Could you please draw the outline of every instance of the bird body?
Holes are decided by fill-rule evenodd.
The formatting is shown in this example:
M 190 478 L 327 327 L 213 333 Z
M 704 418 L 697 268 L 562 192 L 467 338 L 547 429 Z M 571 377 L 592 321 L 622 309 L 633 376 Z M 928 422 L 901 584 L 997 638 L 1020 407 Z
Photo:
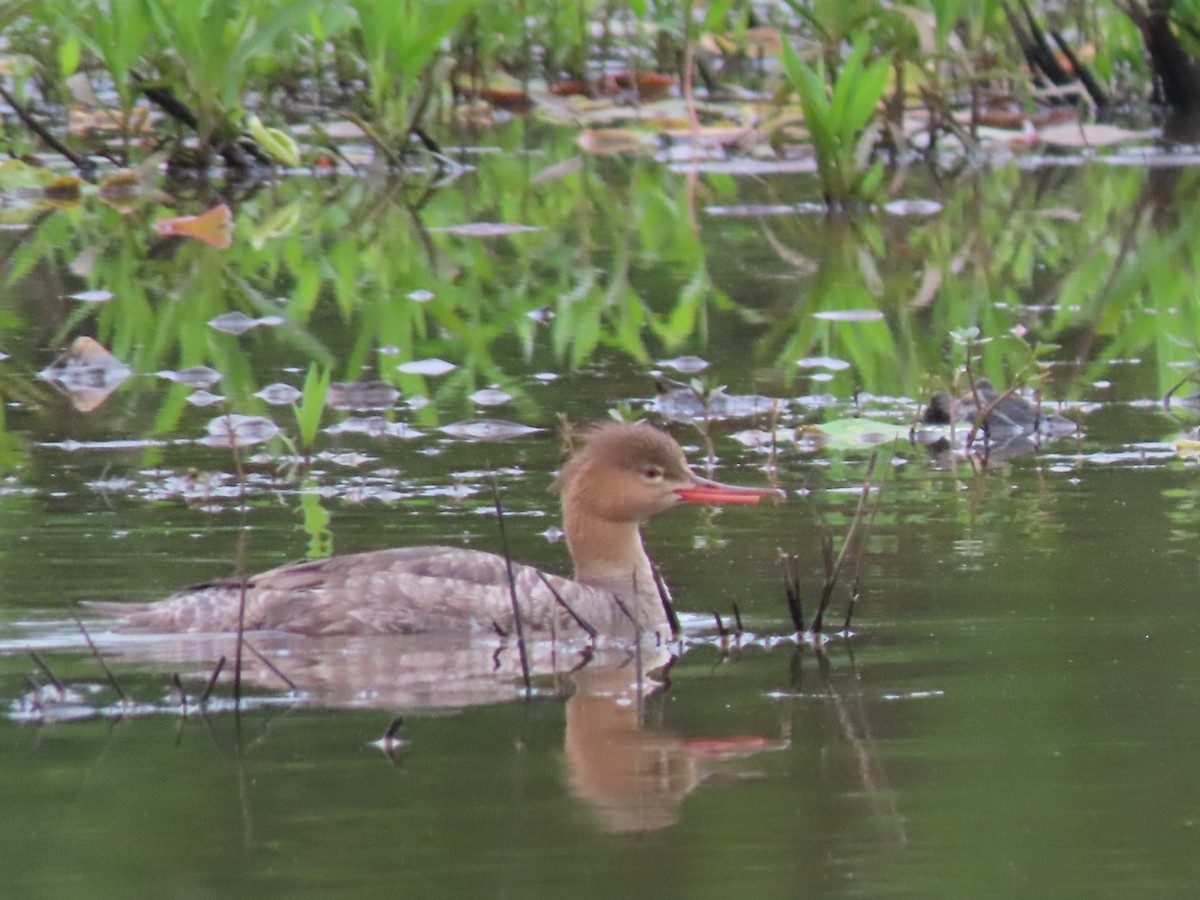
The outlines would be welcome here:
M 309 635 L 400 634 L 480 631 L 508 633 L 516 628 L 514 594 L 524 630 L 545 633 L 586 632 L 619 637 L 666 629 L 668 616 L 640 536 L 639 523 L 680 503 L 756 503 L 764 497 L 782 495 L 774 489 L 732 487 L 693 474 L 679 445 L 668 434 L 645 424 L 609 423 L 593 429 L 555 481 L 562 498 L 565 537 L 574 563 L 574 581 L 482 551 L 442 546 L 388 549 L 289 564 L 247 578 L 222 580 L 191 586 L 162 601 L 148 604 L 90 603 L 91 608 L 120 618 L 128 629 L 162 632 L 219 632 L 243 630 L 277 630 Z

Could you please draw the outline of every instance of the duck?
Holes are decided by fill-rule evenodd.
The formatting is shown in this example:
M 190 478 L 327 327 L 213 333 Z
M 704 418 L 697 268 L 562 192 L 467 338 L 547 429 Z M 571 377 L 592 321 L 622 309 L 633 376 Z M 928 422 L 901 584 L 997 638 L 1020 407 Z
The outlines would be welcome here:
M 968 426 L 974 425 L 982 412 L 984 417 L 980 424 L 992 438 L 1005 438 L 1021 435 L 1035 435 L 1054 438 L 1074 433 L 1078 426 L 1069 419 L 1044 409 L 1016 393 L 1006 392 L 1002 394 L 995 389 L 988 379 L 980 378 L 974 383 L 974 391 L 969 391 L 956 398 L 944 392 L 936 392 L 930 399 L 922 418 L 922 424 L 934 425 L 964 424 Z
M 670 434 L 649 424 L 612 421 L 589 428 L 582 435 L 581 446 L 562 467 L 552 486 L 561 497 L 564 536 L 574 568 L 573 579 L 551 574 L 492 553 L 452 546 L 420 546 L 378 550 L 287 564 L 243 579 L 225 579 L 189 586 L 160 601 L 140 604 L 94 601 L 87 604 L 93 611 L 117 619 L 121 630 L 164 633 L 186 632 L 279 631 L 311 636 L 475 632 L 553 636 L 585 633 L 591 637 L 631 638 L 650 633 L 669 636 L 669 615 L 639 530 L 645 520 L 683 504 L 758 504 L 762 499 L 786 496 L 774 487 L 739 487 L 702 478 L 692 470 L 679 443 Z

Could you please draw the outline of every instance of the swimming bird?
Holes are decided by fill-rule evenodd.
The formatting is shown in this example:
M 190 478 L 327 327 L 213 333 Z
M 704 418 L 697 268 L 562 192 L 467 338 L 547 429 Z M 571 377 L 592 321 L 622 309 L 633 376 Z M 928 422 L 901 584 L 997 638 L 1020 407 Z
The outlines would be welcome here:
M 669 620 L 638 528 L 643 521 L 682 503 L 751 504 L 784 494 L 773 488 L 734 487 L 705 479 L 693 473 L 679 444 L 669 434 L 649 425 L 611 422 L 587 431 L 582 446 L 564 465 L 554 484 L 561 496 L 565 537 L 574 566 L 573 580 L 512 563 L 500 555 L 446 546 L 387 549 L 288 564 L 242 580 L 228 579 L 190 586 L 162 601 L 143 604 L 92 602 L 87 605 L 106 615 L 119 617 L 126 628 L 152 632 L 235 632 L 244 598 L 244 630 L 282 630 L 307 635 L 401 634 L 469 631 L 510 633 L 518 625 L 513 611 L 513 590 L 520 606 L 521 624 L 526 631 L 559 634 L 590 632 L 606 636 L 627 637 L 666 629 Z
M 955 399 L 945 392 L 935 393 L 930 399 L 922 419 L 923 424 L 944 425 L 959 423 L 970 426 L 983 415 L 979 425 L 986 426 L 989 436 L 1005 438 L 1015 435 L 1036 435 L 1054 438 L 1068 435 L 1076 431 L 1078 426 L 1070 420 L 1031 402 L 1019 394 L 1012 392 L 999 393 L 987 379 L 981 378 L 974 383 L 974 389 Z

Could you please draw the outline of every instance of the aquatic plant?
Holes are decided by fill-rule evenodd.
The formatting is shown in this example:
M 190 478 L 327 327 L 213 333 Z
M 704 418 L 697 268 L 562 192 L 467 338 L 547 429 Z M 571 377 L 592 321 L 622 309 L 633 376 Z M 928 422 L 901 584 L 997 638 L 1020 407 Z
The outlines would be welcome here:
M 784 43 L 781 57 L 789 82 L 798 95 L 817 161 L 825 202 L 833 210 L 872 201 L 885 173 L 882 160 L 870 161 L 880 127 L 877 115 L 887 84 L 890 60 L 883 56 L 869 59 L 871 51 L 866 40 L 860 37 L 853 42 L 851 51 L 835 74 L 828 73 L 823 59 L 818 59 L 813 66 L 806 63 L 789 43 Z
M 66 33 L 59 56 L 63 74 L 70 77 L 80 67 L 82 46 L 95 55 L 111 79 L 119 99 L 120 111 L 117 121 L 124 150 L 123 159 L 128 160 L 133 121 L 133 109 L 141 91 L 136 71 L 149 50 L 154 31 L 154 24 L 150 0 L 129 0 L 113 3 L 96 0 L 53 0 L 46 9 Z
M 431 4 L 408 0 L 346 0 L 358 20 L 354 36 L 363 53 L 368 73 L 370 104 L 369 137 L 392 163 L 398 163 L 407 152 L 409 139 L 414 135 L 423 136 L 428 146 L 429 140 L 423 130 L 424 119 L 447 82 L 455 61 L 440 56 L 443 43 L 478 0 L 449 0 L 443 3 Z
M 293 406 L 298 429 L 299 446 L 308 452 L 314 446 L 329 389 L 331 374 L 329 368 L 320 369 L 313 363 L 307 371 L 300 398 Z

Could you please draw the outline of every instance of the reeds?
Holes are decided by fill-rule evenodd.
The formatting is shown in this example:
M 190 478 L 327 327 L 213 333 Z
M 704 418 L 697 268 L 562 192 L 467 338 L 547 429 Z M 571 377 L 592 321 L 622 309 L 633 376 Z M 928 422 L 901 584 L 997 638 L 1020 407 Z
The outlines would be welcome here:
M 496 479 L 494 473 L 491 480 L 494 506 L 497 517 L 497 524 L 506 571 L 510 594 L 514 624 L 525 692 L 527 697 L 531 694 L 531 679 L 529 662 L 524 632 L 524 625 L 517 591 L 513 561 L 509 552 L 503 511 Z
M 866 543 L 882 498 L 882 478 L 876 486 L 875 477 L 879 454 L 876 450 L 868 460 L 864 480 L 850 525 L 839 549 L 835 552 L 833 535 L 826 530 L 820 536 L 820 548 L 824 578 L 816 608 L 811 621 L 806 624 L 802 604 L 798 555 L 779 549 L 779 558 L 788 613 L 797 634 L 817 641 L 826 632 L 826 617 L 838 583 L 847 566 L 852 566 L 853 574 L 849 591 L 849 598 L 840 633 L 849 636 L 854 612 L 861 593 L 862 569 Z M 875 490 L 875 502 L 870 504 L 871 490 Z

